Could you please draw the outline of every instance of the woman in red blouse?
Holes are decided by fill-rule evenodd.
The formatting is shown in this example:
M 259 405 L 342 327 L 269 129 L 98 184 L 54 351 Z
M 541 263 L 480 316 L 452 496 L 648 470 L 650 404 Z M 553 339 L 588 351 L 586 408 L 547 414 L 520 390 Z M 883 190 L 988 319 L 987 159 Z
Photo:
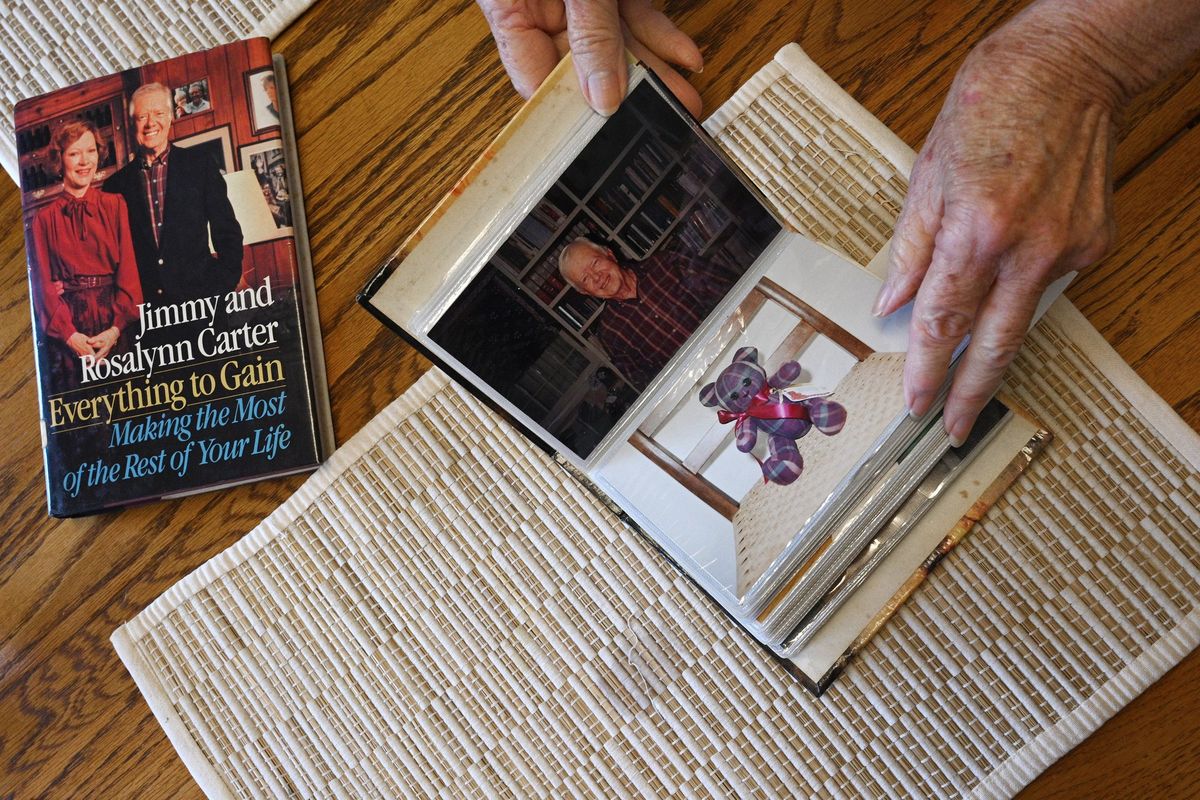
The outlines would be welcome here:
M 124 331 L 137 317 L 142 297 L 125 202 L 121 195 L 107 194 L 90 185 L 107 153 L 107 145 L 92 122 L 74 121 L 61 125 L 53 135 L 51 156 L 59 160 L 63 178 L 63 192 L 35 213 L 31 226 L 31 259 L 36 285 L 34 305 L 40 325 L 46 337 L 51 376 L 51 392 L 58 392 L 81 384 L 81 357 L 90 356 L 98 361 L 131 346 Z

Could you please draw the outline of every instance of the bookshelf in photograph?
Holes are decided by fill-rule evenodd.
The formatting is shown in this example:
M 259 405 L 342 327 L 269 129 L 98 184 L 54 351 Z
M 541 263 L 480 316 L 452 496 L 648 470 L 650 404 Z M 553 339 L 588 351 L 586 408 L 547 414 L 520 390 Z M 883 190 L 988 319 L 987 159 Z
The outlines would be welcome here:
M 126 109 L 120 81 L 110 78 L 85 84 L 44 99 L 30 112 L 26 106 L 22 117 L 37 116 L 37 124 L 23 125 L 18 118 L 16 137 L 19 183 L 24 196 L 24 207 L 29 210 L 39 207 L 63 191 L 61 167 L 53 152 L 52 137 L 58 126 L 68 121 L 84 121 L 94 123 L 107 148 L 106 156 L 98 166 L 95 180 L 102 181 L 126 162 L 128 156 L 125 129 Z
M 662 248 L 693 253 L 719 267 L 744 267 L 752 260 L 746 234 L 739 231 L 734 210 L 744 189 L 721 165 L 718 157 L 704 148 L 684 146 L 689 133 L 679 119 L 650 120 L 637 103 L 625 103 L 528 214 L 493 257 L 489 265 L 508 278 L 534 304 L 545 311 L 565 327 L 562 347 L 587 360 L 588 367 L 582 373 L 569 371 L 558 374 L 578 376 L 571 386 L 555 387 L 566 405 L 589 391 L 598 391 L 596 371 L 619 392 L 635 393 L 630 382 L 609 361 L 603 349 L 592 340 L 592 327 L 603 308 L 603 301 L 579 293 L 567 285 L 558 271 L 559 255 L 568 244 L 581 237 L 609 246 L 623 264 L 633 265 Z M 541 381 L 554 365 L 538 363 L 533 370 Z M 561 360 L 565 351 L 557 349 L 544 357 Z
M 566 444 L 586 451 L 594 447 L 637 394 L 622 384 L 599 351 L 586 343 L 498 268 L 490 263 L 432 330 L 430 337 L 441 344 L 472 372 Z

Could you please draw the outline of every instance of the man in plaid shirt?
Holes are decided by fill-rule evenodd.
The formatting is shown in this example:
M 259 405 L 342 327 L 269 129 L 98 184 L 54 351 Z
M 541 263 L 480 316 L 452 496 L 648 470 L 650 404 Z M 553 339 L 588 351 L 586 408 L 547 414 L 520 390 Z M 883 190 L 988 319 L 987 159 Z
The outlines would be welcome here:
M 604 308 L 592 326 L 615 368 L 639 390 L 644 389 L 726 294 L 739 276 L 688 254 L 667 250 L 658 250 L 633 267 L 620 266 L 611 249 L 579 238 L 563 249 L 559 261 L 559 271 L 568 284 L 581 293 L 606 301 Z

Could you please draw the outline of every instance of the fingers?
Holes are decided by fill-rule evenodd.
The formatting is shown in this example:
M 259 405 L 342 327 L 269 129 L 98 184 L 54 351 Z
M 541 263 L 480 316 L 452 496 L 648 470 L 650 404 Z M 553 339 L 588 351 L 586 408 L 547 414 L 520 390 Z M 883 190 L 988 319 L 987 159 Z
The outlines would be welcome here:
M 703 71 L 703 60 L 698 48 L 691 38 L 681 31 L 662 13 L 652 7 L 650 0 L 620 0 L 620 14 L 634 40 L 641 43 L 663 61 L 696 72 Z
M 615 112 L 626 91 L 627 80 L 621 22 L 617 4 L 611 0 L 567 0 L 566 7 L 568 37 L 582 91 L 590 106 L 598 112 L 607 116 Z
M 913 416 L 922 416 L 931 408 L 944 382 L 954 352 L 972 328 L 977 311 L 995 279 L 998 251 L 977 246 L 973 228 L 949 220 L 936 239 L 931 263 L 918 292 L 912 315 L 904 375 L 906 405 Z
M 940 172 L 933 158 L 935 146 L 932 142 L 927 142 L 920 155 L 910 183 L 910 188 L 892 237 L 887 278 L 876 299 L 872 312 L 876 316 L 887 316 L 907 303 L 916 293 L 929 267 L 935 248 L 935 238 L 940 228 L 943 208 Z
M 560 55 L 550 34 L 549 30 L 561 30 L 566 22 L 552 20 L 542 21 L 531 19 L 524 9 L 524 4 L 510 0 L 477 0 L 487 20 L 504 66 L 516 90 L 527 100 L 559 62 Z
M 583 95 L 591 107 L 605 116 L 614 112 L 624 97 L 628 83 L 624 49 L 627 43 L 636 56 L 650 66 L 694 115 L 701 112 L 700 96 L 680 74 L 667 65 L 673 63 L 694 71 L 702 69 L 703 60 L 695 43 L 646 0 L 578 0 L 568 0 L 564 3 L 514 0 L 477 0 L 488 22 L 506 70 L 519 93 L 528 98 L 548 76 L 568 47 L 572 52 Z
M 631 52 L 644 63 L 665 83 L 667 87 L 694 117 L 699 117 L 702 110 L 702 101 L 696 89 L 679 73 L 640 42 L 630 37 L 627 41 Z
M 999 387 L 1005 372 L 1019 351 L 1039 300 L 1046 286 L 1046 281 L 1028 279 L 1019 265 L 1001 274 L 980 308 L 970 343 L 963 355 L 946 402 L 943 417 L 945 427 L 954 446 L 959 446 L 968 436 L 979 414 Z
M 1112 205 L 1112 188 L 1111 167 L 1116 138 L 1111 119 L 1106 115 L 1092 123 L 1096 126 L 1091 133 L 1091 142 L 1086 159 L 1082 166 L 1078 189 L 1071 207 L 1071 230 L 1079 233 L 1068 241 L 1061 261 L 1062 271 L 1081 270 L 1100 260 L 1110 249 L 1116 235 Z
M 88 337 L 77 331 L 67 338 L 65 343 L 70 350 L 79 356 L 94 355 L 94 350 Z

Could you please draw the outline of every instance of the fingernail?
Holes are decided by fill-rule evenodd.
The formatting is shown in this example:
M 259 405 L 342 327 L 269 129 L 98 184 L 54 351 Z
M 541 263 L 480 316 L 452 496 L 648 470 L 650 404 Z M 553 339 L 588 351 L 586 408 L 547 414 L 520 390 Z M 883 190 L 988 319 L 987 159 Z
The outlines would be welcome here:
M 972 425 L 972 421 L 964 417 L 952 417 L 944 419 L 944 424 L 947 431 L 949 440 L 952 447 L 961 447 L 969 435 Z
M 615 112 L 621 100 L 619 81 L 615 72 L 608 70 L 599 70 L 589 74 L 587 81 L 588 99 L 591 106 L 600 114 L 608 116 Z
M 932 404 L 932 397 L 930 393 L 926 392 L 916 392 L 909 395 L 906 400 L 909 415 L 914 418 L 919 418 L 924 416 L 929 410 Z
M 890 305 L 894 291 L 889 283 L 885 283 L 878 294 L 871 312 L 874 317 L 881 317 L 885 315 L 885 311 Z

